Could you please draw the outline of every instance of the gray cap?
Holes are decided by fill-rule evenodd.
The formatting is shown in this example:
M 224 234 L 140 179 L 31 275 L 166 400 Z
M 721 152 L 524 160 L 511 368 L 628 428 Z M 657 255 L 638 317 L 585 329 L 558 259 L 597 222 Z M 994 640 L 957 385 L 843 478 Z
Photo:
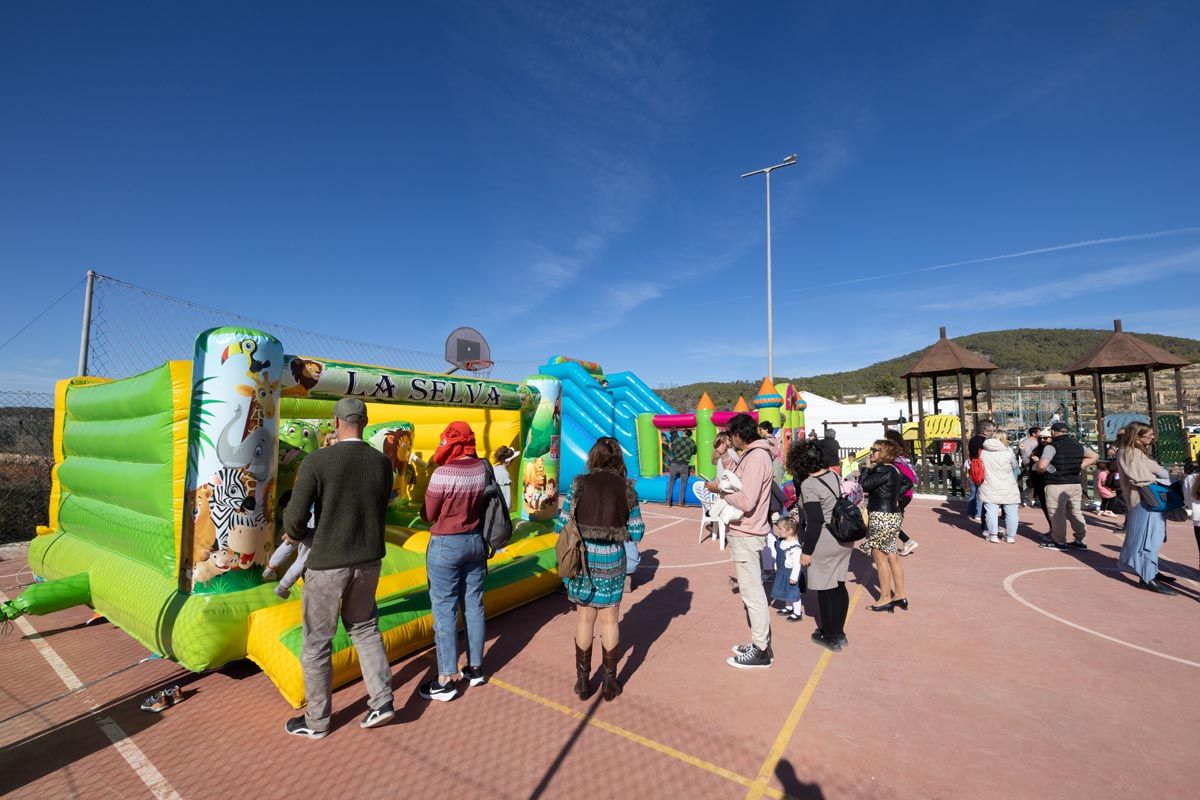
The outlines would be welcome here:
M 334 408 L 334 417 L 353 424 L 365 424 L 367 419 L 367 411 L 365 403 L 357 397 L 343 397 L 336 402 Z

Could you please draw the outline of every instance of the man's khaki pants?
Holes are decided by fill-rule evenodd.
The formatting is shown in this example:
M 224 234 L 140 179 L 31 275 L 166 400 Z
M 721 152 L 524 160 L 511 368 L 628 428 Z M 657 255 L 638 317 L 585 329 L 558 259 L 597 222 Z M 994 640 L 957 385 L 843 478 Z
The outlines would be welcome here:
M 1083 542 L 1086 535 L 1086 528 L 1082 513 L 1082 489 L 1079 482 L 1068 484 L 1048 484 L 1045 488 L 1047 510 L 1051 523 L 1051 536 L 1057 544 L 1066 544 L 1066 529 L 1069 521 L 1076 542 Z
M 313 731 L 327 731 L 330 725 L 331 709 L 331 642 L 337 632 L 339 617 L 357 651 L 362 675 L 369 694 L 369 709 L 379 709 L 392 702 L 391 671 L 379 629 L 375 593 L 379 581 L 380 565 L 378 561 L 345 568 L 306 571 L 302 595 L 303 639 L 301 660 L 307 701 L 306 722 Z
M 761 650 L 766 650 L 770 644 L 770 610 L 763 584 L 761 565 L 761 553 L 765 546 L 765 536 L 730 535 L 728 539 L 731 559 L 734 565 L 740 595 L 746 608 L 751 631 L 752 643 Z

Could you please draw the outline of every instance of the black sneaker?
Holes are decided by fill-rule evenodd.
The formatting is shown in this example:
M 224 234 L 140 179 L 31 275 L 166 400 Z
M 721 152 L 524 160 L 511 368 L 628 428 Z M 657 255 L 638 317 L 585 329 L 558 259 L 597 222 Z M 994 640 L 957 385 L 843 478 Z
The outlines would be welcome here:
M 825 636 L 821 630 L 819 629 L 813 631 L 811 638 L 813 642 L 821 646 L 834 652 L 841 652 L 843 646 L 840 640 L 841 637 L 831 640 Z
M 311 728 L 307 725 L 305 716 L 301 715 L 288 719 L 285 725 L 285 730 L 288 734 L 305 737 L 312 739 L 320 739 L 326 737 L 329 731 L 317 731 Z
M 390 720 L 395 716 L 393 703 L 389 702 L 378 709 L 369 710 L 360 722 L 360 728 L 372 728 L 383 724 Z
M 419 685 L 419 692 L 420 696 L 426 699 L 444 702 L 448 702 L 453 699 L 458 695 L 458 690 L 452 681 L 446 684 L 440 684 L 437 679 L 432 679 Z
M 731 647 L 731 651 L 736 655 L 740 655 L 745 653 L 749 651 L 753 646 L 752 644 L 739 644 Z
M 848 640 L 845 634 L 843 633 L 837 637 L 837 642 L 843 647 L 848 646 Z M 818 635 L 824 636 L 823 630 L 820 628 L 815 628 L 813 635 L 813 639 Z
M 1039 547 L 1043 549 L 1048 549 L 1062 551 L 1066 550 L 1068 546 L 1066 544 L 1062 544 L 1052 541 L 1042 542 Z
M 478 686 L 487 682 L 487 677 L 485 676 L 481 667 L 465 666 L 461 671 L 464 679 L 468 680 L 470 686 Z
M 1067 544 L 1067 546 L 1075 549 L 1086 550 L 1088 549 L 1086 542 L 1082 540 L 1074 541 Z
M 773 660 L 770 646 L 765 651 L 752 644 L 746 651 L 727 659 L 727 663 L 731 666 L 740 669 L 762 669 L 769 668 L 772 664 Z

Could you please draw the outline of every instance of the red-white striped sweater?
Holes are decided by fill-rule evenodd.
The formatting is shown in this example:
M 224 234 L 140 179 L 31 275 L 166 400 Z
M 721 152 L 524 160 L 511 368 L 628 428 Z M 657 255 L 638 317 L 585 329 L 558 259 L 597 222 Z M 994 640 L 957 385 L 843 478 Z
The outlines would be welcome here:
M 466 533 L 479 530 L 482 523 L 480 512 L 481 500 L 487 483 L 486 472 L 491 466 L 481 459 L 468 457 L 451 462 L 435 469 L 425 493 L 420 516 L 431 524 L 430 531 L 433 535 Z

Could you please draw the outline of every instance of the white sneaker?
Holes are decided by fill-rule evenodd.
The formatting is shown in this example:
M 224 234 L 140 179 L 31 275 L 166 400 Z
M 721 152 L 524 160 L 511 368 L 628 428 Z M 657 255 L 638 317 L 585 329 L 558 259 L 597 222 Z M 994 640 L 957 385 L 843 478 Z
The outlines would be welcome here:
M 914 539 L 911 539 L 903 545 L 900 555 L 903 556 L 907 556 L 917 549 L 919 545 L 918 541 Z
M 988 535 L 987 540 L 991 543 L 999 543 L 999 537 L 996 535 Z
M 1013 544 L 1011 543 L 1016 543 L 1016 538 L 1014 537 L 1007 537 L 1005 541 L 1008 543 Z

